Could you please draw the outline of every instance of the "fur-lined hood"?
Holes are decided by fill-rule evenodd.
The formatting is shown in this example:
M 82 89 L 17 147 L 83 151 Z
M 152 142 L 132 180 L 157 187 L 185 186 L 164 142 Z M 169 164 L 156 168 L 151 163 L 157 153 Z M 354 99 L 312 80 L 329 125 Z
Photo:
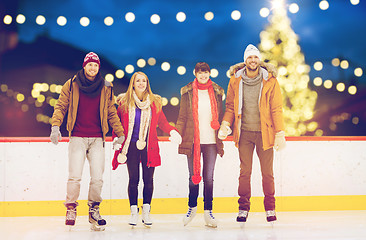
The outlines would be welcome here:
M 214 82 L 212 80 L 212 85 L 215 92 L 218 94 L 223 96 L 225 94 L 224 89 Z M 185 86 L 181 88 L 181 95 L 182 95 L 188 92 L 188 91 L 192 91 L 193 89 L 192 83 L 194 82 L 191 82 Z
M 277 72 L 277 68 L 273 65 L 269 63 L 266 63 L 262 61 L 261 60 L 260 65 L 261 67 L 265 69 L 270 73 L 276 78 L 278 73 Z M 230 67 L 229 72 L 230 77 L 234 74 L 238 72 L 238 71 L 242 69 L 246 66 L 245 62 L 240 62 L 242 63 L 238 63 Z

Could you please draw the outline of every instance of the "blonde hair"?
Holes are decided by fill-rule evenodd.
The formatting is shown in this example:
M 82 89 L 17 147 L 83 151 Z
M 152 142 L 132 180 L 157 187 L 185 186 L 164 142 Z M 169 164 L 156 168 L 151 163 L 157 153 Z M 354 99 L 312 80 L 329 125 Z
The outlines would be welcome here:
M 150 101 L 151 103 L 155 103 L 155 105 L 159 111 L 162 107 L 160 97 L 157 95 L 153 94 L 152 90 L 151 89 L 149 80 L 146 74 L 142 72 L 135 72 L 132 76 L 127 90 L 122 99 L 121 100 L 121 106 L 125 109 L 123 110 L 128 111 L 129 106 L 132 107 L 135 105 L 135 101 L 133 96 L 134 86 L 135 80 L 138 74 L 144 76 L 147 82 L 147 85 L 145 90 L 143 93 L 143 99 L 141 100 L 145 101 L 149 95 Z

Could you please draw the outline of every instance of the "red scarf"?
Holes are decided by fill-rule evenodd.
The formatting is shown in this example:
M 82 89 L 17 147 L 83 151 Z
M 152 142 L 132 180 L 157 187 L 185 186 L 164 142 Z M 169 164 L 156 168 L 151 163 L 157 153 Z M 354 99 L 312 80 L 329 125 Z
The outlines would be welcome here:
M 194 175 L 192 176 L 192 180 L 194 184 L 199 184 L 202 178 L 200 175 L 201 170 L 200 159 L 201 159 L 200 140 L 199 122 L 198 115 L 198 89 L 203 90 L 208 90 L 210 100 L 211 110 L 212 119 L 211 124 L 212 129 L 218 130 L 220 126 L 218 119 L 217 104 L 213 87 L 212 86 L 212 82 L 210 78 L 207 83 L 203 84 L 199 83 L 197 79 L 195 79 L 192 84 L 193 88 L 192 108 L 192 112 L 194 124 L 194 142 L 193 165 L 193 169 Z

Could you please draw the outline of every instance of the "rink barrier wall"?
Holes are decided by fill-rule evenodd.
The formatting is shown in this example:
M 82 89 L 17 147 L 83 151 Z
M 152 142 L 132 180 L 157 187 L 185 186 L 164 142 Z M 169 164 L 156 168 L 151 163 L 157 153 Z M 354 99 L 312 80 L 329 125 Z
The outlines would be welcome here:
M 284 151 L 275 153 L 274 169 L 276 190 L 276 211 L 323 211 L 346 210 L 366 210 L 366 137 L 287 137 L 287 146 Z M 62 216 L 66 213 L 63 204 L 66 192 L 67 170 L 67 147 L 68 138 L 64 138 L 57 147 L 51 143 L 48 138 L 0 138 L 0 217 L 37 216 Z M 155 186 L 151 213 L 156 214 L 184 214 L 187 209 L 188 181 L 188 171 L 185 155 L 177 155 L 177 145 L 169 142 L 167 137 L 159 137 L 160 152 L 162 157 L 162 166 L 156 168 L 154 180 Z M 225 156 L 217 158 L 215 173 L 214 196 L 213 210 L 218 213 L 237 212 L 238 206 L 237 186 L 238 182 L 239 166 L 238 152 L 230 136 L 224 143 Z M 102 196 L 101 213 L 105 215 L 124 215 L 130 213 L 127 193 L 128 175 L 125 165 L 120 165 L 116 171 L 111 171 L 111 158 L 114 153 L 111 148 L 111 136 L 106 139 L 106 163 Z M 253 161 L 251 212 L 264 211 L 259 162 L 255 154 Z M 78 211 L 78 215 L 84 215 L 88 213 L 87 200 L 87 193 L 89 181 L 89 167 L 87 162 L 84 167 Z M 203 200 L 199 197 L 198 206 L 198 212 L 203 212 Z M 202 184 L 200 184 L 200 196 L 202 196 Z M 141 180 L 139 193 L 143 184 Z M 140 207 L 143 199 L 139 199 Z

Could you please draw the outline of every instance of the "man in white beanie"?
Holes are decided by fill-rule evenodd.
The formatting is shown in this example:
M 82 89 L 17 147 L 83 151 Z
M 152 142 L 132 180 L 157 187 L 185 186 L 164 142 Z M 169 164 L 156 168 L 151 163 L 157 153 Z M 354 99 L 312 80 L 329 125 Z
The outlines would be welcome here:
M 226 108 L 222 123 L 218 134 L 220 139 L 225 139 L 231 132 L 231 128 L 233 128 L 233 137 L 235 144 L 239 151 L 240 165 L 240 171 L 238 192 L 239 196 L 239 213 L 237 217 L 237 222 L 246 222 L 250 208 L 251 188 L 251 179 L 253 152 L 255 147 L 260 162 L 262 177 L 262 181 L 264 196 L 264 206 L 268 222 L 276 221 L 275 204 L 275 194 L 273 170 L 273 149 L 280 150 L 285 147 L 285 140 L 281 90 L 278 82 L 276 78 L 276 71 L 272 65 L 261 63 L 261 55 L 258 49 L 254 45 L 250 44 L 246 48 L 244 54 L 244 62 L 231 67 L 230 71 L 232 75 L 229 82 L 226 101 Z

